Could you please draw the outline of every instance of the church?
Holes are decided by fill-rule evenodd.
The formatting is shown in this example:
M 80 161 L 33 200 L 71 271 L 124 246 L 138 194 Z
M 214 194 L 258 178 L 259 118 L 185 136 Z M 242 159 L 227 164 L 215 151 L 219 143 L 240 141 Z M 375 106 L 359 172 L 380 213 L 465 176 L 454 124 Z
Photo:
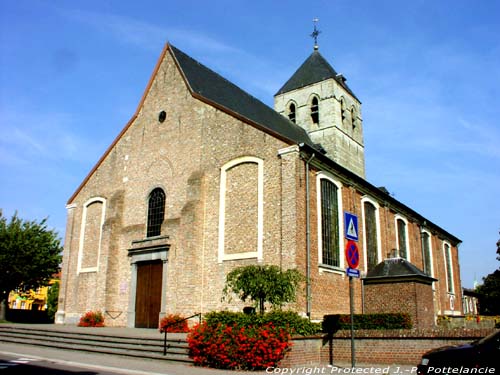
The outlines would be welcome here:
M 285 306 L 313 320 L 321 320 L 325 314 L 349 313 L 349 277 L 345 269 L 350 266 L 359 277 L 353 277 L 355 313 L 407 312 L 416 327 L 433 327 L 438 315 L 462 315 L 462 301 L 458 251 L 459 239 L 390 195 L 386 189 L 374 186 L 366 180 L 361 102 L 348 85 L 345 77 L 337 73 L 315 45 L 312 53 L 274 95 L 274 110 L 172 45 L 166 44 L 135 112 L 123 129 L 69 199 L 61 285 L 56 323 L 76 324 L 82 314 L 90 310 L 104 312 L 107 326 L 157 328 L 159 319 L 166 314 L 175 313 L 185 316 L 217 310 L 241 311 L 246 305 L 236 299 L 229 301 L 221 299 L 226 276 L 234 268 L 253 264 L 276 265 L 284 269 L 297 269 L 303 274 L 305 282 L 298 292 L 296 302 Z M 355 257 L 346 258 L 346 249 L 356 249 Z

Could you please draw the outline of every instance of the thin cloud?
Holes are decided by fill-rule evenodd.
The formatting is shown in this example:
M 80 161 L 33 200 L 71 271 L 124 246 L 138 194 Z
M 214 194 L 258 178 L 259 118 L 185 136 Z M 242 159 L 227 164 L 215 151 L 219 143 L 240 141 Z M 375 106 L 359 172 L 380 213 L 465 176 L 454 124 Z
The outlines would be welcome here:
M 88 163 L 90 161 L 94 161 L 98 146 L 93 140 L 70 130 L 76 121 L 71 115 L 63 113 L 38 113 L 32 116 L 28 115 L 24 111 L 12 109 L 1 112 L 0 116 L 2 120 L 0 146 L 0 162 L 4 165 L 15 165 L 34 162 L 38 165 L 45 161 L 49 162 L 57 160 L 64 160 Z
M 87 25 L 98 32 L 112 37 L 121 43 L 126 43 L 141 49 L 157 52 L 168 40 L 205 64 L 245 88 L 260 92 L 265 96 L 269 96 L 267 102 L 272 102 L 272 96 L 280 85 L 284 83 L 286 77 L 283 78 L 282 82 L 275 79 L 280 76 L 281 72 L 261 56 L 257 57 L 240 48 L 236 48 L 216 38 L 195 31 L 191 29 L 172 26 L 166 27 L 115 14 L 78 10 L 59 10 L 68 18 Z M 269 79 L 262 76 L 267 73 Z M 259 77 L 258 81 L 254 77 Z
M 146 49 L 154 51 L 158 51 L 158 46 L 163 45 L 166 41 L 170 41 L 181 44 L 197 50 L 208 51 L 220 53 L 241 53 L 242 51 L 227 44 L 203 34 L 195 32 L 189 29 L 172 27 L 164 27 L 153 24 L 128 17 L 110 13 L 101 13 L 74 9 L 72 10 L 59 10 L 62 14 L 81 23 L 86 24 L 101 33 L 111 36 L 120 42 L 131 44 L 142 49 Z

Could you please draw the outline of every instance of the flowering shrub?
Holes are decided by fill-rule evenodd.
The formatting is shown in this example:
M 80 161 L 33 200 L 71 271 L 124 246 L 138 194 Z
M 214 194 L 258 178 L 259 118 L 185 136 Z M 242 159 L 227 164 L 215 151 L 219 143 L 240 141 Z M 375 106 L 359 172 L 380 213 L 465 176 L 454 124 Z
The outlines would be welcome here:
M 159 330 L 161 333 L 165 332 L 165 328 L 169 333 L 184 333 L 189 331 L 188 323 L 182 316 L 175 314 L 169 314 L 162 318 L 159 324 Z
M 277 327 L 272 323 L 267 323 L 263 325 L 245 326 L 216 324 L 212 325 L 205 321 L 192 329 L 187 338 L 191 357 L 196 365 L 207 366 L 222 369 L 253 370 L 260 370 L 276 366 L 291 346 L 290 335 L 286 329 Z
M 89 311 L 84 314 L 80 319 L 78 326 L 85 327 L 104 327 L 104 317 L 101 311 Z

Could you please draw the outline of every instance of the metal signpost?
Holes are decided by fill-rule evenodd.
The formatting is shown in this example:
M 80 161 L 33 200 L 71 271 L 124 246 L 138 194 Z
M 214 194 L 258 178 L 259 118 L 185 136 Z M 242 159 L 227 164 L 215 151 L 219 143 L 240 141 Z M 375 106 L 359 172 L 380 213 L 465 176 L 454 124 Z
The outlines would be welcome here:
M 360 272 L 357 268 L 360 260 L 359 250 L 356 241 L 358 241 L 358 219 L 356 215 L 348 212 L 344 212 L 345 226 L 345 238 L 348 239 L 345 250 L 346 259 L 349 266 L 346 270 L 346 273 L 349 277 L 350 312 L 351 332 L 351 366 L 355 368 L 355 352 L 354 329 L 354 300 L 353 277 L 360 278 Z

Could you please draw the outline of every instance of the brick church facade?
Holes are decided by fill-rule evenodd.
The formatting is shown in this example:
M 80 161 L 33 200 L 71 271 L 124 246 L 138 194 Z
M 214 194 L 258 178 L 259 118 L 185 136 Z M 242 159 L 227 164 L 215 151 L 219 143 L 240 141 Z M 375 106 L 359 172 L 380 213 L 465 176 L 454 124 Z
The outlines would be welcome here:
M 157 328 L 159 317 L 170 312 L 186 316 L 216 310 L 242 310 L 244 303 L 221 300 L 226 274 L 236 267 L 252 264 L 276 264 L 284 269 L 297 268 L 307 279 L 295 302 L 288 307 L 315 320 L 332 313 L 347 313 L 349 308 L 349 279 L 346 275 L 344 211 L 356 215 L 361 278 L 354 281 L 355 309 L 357 313 L 401 311 L 409 312 L 417 326 L 433 326 L 436 315 L 460 315 L 462 303 L 458 250 L 459 239 L 394 198 L 384 189 L 373 186 L 365 178 L 363 127 L 360 101 L 316 48 L 275 96 L 275 109 L 270 108 L 219 75 L 168 43 L 162 53 L 134 115 L 69 200 L 61 285 L 56 323 L 75 324 L 83 313 L 92 309 L 105 312 L 107 325 Z

